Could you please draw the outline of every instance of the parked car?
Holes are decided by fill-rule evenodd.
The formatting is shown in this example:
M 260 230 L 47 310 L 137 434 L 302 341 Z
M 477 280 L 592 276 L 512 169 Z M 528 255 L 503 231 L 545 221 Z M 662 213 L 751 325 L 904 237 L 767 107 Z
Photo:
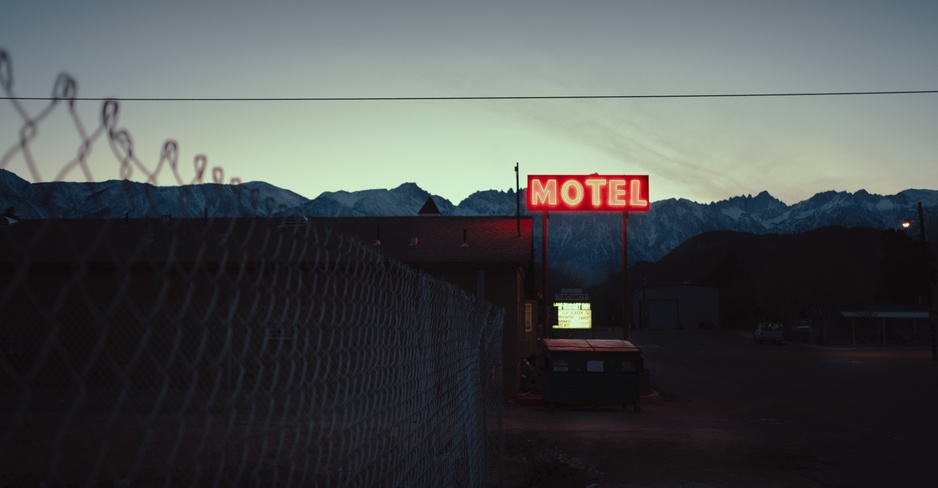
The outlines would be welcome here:
M 758 324 L 754 330 L 753 337 L 754 342 L 762 344 L 767 343 L 780 343 L 784 340 L 783 330 L 783 326 L 779 323 L 764 322 Z
M 808 343 L 812 341 L 812 328 L 810 322 L 802 320 L 800 320 L 793 323 L 785 332 L 786 340 L 795 342 Z

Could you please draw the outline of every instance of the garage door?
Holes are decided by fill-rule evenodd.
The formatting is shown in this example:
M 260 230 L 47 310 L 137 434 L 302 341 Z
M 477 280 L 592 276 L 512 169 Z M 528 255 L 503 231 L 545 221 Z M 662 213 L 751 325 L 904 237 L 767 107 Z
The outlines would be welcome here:
M 680 328 L 680 324 L 678 310 L 678 300 L 672 299 L 653 299 L 647 301 L 648 313 L 648 321 L 647 323 L 648 329 L 660 330 Z

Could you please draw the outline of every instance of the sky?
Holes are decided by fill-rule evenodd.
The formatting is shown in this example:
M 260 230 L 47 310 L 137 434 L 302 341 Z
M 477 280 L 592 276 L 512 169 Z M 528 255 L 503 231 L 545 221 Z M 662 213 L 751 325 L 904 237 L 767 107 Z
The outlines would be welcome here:
M 196 180 L 195 159 L 204 156 L 208 168 L 203 181 L 219 180 L 264 181 L 312 199 L 326 191 L 392 188 L 409 181 L 456 204 L 478 190 L 513 190 L 517 163 L 523 188 L 527 174 L 575 174 L 648 175 L 651 201 L 680 197 L 702 203 L 765 191 L 791 205 L 826 190 L 894 194 L 909 188 L 938 189 L 938 94 L 831 96 L 465 100 L 399 100 L 403 98 L 453 97 L 630 96 L 938 90 L 938 1 L 864 0 L 452 1 L 439 0 L 303 2 L 253 1 L 81 1 L 5 0 L 0 8 L 0 46 L 10 61 L 1 75 L 10 92 L 0 96 L 50 97 L 61 72 L 73 77 L 82 98 L 385 98 L 381 100 L 170 101 L 122 100 L 109 128 L 126 131 L 139 167 L 129 174 L 121 172 L 122 149 L 114 152 L 104 132 L 85 147 L 81 142 L 101 126 L 102 100 L 75 100 L 73 116 L 66 101 L 0 99 L 0 166 L 30 181 L 101 181 L 123 177 L 143 181 L 157 168 L 165 141 L 177 141 L 180 181 Z M 178 183 L 165 164 L 155 175 L 157 185 Z M 88 171 L 73 163 L 83 151 Z

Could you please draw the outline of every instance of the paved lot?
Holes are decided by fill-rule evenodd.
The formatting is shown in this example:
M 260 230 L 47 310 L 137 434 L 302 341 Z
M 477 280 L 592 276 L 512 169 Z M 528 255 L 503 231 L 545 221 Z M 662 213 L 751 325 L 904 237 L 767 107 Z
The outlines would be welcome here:
M 549 413 L 535 396 L 527 396 L 506 411 L 504 423 L 508 445 L 508 486 L 648 486 L 652 487 L 831 486 L 938 486 L 938 363 L 931 361 L 930 351 L 921 349 L 859 349 L 821 348 L 794 344 L 758 345 L 743 331 L 698 331 L 632 332 L 631 341 L 642 348 L 646 368 L 651 369 L 651 383 L 659 395 L 643 398 L 642 412 L 623 411 L 618 405 L 564 405 Z

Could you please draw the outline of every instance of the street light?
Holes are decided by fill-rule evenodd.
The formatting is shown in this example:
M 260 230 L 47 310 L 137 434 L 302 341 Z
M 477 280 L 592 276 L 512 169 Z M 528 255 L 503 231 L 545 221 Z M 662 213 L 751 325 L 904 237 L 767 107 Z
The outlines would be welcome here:
M 924 214 L 922 203 L 917 203 L 919 236 L 922 244 L 922 267 L 924 284 L 923 288 L 926 296 L 926 301 L 931 340 L 932 360 L 938 360 L 938 347 L 936 347 L 936 334 L 935 321 L 932 317 L 933 313 L 933 301 L 929 268 L 929 262 L 928 243 L 926 238 Z M 917 222 L 911 220 L 906 220 L 901 223 L 901 228 L 908 230 Z

